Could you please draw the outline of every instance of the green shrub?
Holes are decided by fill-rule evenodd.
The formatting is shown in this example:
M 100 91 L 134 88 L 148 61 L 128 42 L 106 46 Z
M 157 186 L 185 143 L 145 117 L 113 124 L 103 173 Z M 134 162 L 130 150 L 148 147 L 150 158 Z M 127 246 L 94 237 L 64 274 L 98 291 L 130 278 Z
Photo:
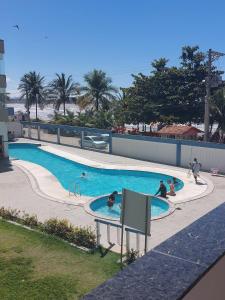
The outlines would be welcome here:
M 63 219 L 64 220 L 58 220 L 57 218 L 53 218 L 48 220 L 43 224 L 42 230 L 49 234 L 53 234 L 61 238 L 77 245 L 89 248 L 94 248 L 96 245 L 96 237 L 94 233 L 90 228 L 86 228 L 76 227 L 72 226 L 67 220 Z
M 2 206 L 0 209 L 0 216 L 4 219 L 15 221 L 24 225 L 28 226 L 32 228 L 37 228 L 42 231 L 59 237 L 67 241 L 75 244 L 78 246 L 86 247 L 87 248 L 92 249 L 96 247 L 96 237 L 94 233 L 90 227 L 84 228 L 80 227 L 76 227 L 72 225 L 65 219 L 60 220 L 56 218 L 52 218 L 48 220 L 43 223 L 39 222 L 36 215 L 30 215 L 25 213 L 20 217 L 20 211 L 16 209 L 6 209 Z
M 58 218 L 53 218 L 46 221 L 45 222 L 43 228 L 46 233 L 53 234 L 64 239 L 68 240 L 68 236 L 73 232 L 73 228 L 72 225 L 70 225 L 68 221 L 64 219 L 60 220 L 56 219 Z
M 81 227 L 77 227 L 75 228 L 74 229 L 74 240 L 73 242 L 78 245 L 81 246 L 92 249 L 96 247 L 96 236 L 95 234 L 90 227 L 83 228 Z
M 131 249 L 128 253 L 127 251 L 126 258 L 126 262 L 128 265 L 134 262 L 138 257 L 138 251 L 136 251 L 133 249 Z
M 31 226 L 29 227 L 34 228 L 39 226 L 39 223 L 36 215 L 31 215 L 24 213 L 24 215 L 22 217 L 22 223 L 27 226 Z
M 3 207 L 1 207 L 0 210 L 0 216 L 5 219 L 15 221 L 19 219 L 19 217 L 20 211 L 16 209 L 11 209 L 9 208 L 7 209 Z

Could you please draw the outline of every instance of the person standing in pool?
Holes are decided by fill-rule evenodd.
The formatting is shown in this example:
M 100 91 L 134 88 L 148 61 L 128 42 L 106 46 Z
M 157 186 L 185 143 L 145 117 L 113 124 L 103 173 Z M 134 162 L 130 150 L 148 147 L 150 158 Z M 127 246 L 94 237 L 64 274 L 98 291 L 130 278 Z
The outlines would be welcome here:
M 109 195 L 107 202 L 107 206 L 111 209 L 113 206 L 115 202 L 115 197 L 118 193 L 119 192 L 115 191 L 113 193 Z
M 167 189 L 165 185 L 161 179 L 160 184 L 158 191 L 155 193 L 155 196 L 159 194 L 160 192 L 160 197 L 167 198 L 166 194 L 167 196 Z

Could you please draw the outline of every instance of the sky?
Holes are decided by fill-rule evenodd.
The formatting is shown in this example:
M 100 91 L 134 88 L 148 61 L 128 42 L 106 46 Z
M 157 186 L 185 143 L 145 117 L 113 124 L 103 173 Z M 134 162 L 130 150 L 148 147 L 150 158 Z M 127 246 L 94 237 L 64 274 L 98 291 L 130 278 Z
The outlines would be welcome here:
M 182 46 L 189 45 L 193 46 L 199 45 L 201 50 L 205 52 L 210 48 L 218 51 L 225 52 L 225 41 L 224 37 L 225 23 L 225 1 L 189 0 L 72 0 L 0 0 L 0 39 L 5 39 L 5 70 L 7 77 L 8 91 L 13 96 L 18 95 L 17 86 L 20 79 L 24 73 L 35 70 L 46 78 L 46 83 L 54 78 L 55 73 L 63 72 L 68 75 L 72 74 L 74 81 L 83 84 L 83 75 L 91 71 L 95 68 L 104 70 L 112 79 L 115 86 L 120 87 L 126 87 L 132 84 L 132 74 L 142 73 L 149 74 L 151 70 L 151 62 L 155 59 L 162 57 L 168 58 L 170 65 L 178 65 Z M 225 56 L 215 63 L 220 69 L 225 70 Z M 14 27 L 17 23 L 19 27 L 19 31 Z

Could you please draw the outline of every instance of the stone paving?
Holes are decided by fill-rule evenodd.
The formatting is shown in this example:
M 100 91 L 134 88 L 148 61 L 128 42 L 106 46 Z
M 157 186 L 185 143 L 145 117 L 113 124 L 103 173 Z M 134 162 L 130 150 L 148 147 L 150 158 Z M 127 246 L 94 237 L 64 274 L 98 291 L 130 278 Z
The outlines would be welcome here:
M 95 227 L 94 217 L 86 213 L 83 207 L 74 205 L 70 203 L 57 202 L 36 192 L 33 188 L 29 178 L 26 173 L 16 166 L 11 164 L 4 160 L 0 160 L 0 206 L 15 208 L 31 214 L 36 214 L 41 221 L 52 217 L 65 218 L 75 225 L 90 226 Z M 225 188 L 225 178 L 222 176 L 215 177 L 207 173 L 203 173 L 204 177 L 213 182 L 214 186 L 214 190 L 208 195 L 196 200 L 176 205 L 176 210 L 169 216 L 152 222 L 151 231 L 152 234 L 148 244 L 148 250 L 154 247 L 214 208 L 224 202 Z M 135 165 L 144 166 L 152 163 L 117 156 L 63 146 L 51 144 L 51 146 L 69 153 L 74 153 L 82 157 L 90 159 L 96 162 L 106 162 L 108 163 L 135 166 Z M 107 245 L 106 228 L 102 228 L 102 241 L 105 246 Z M 116 230 L 112 230 L 111 241 L 116 243 L 117 239 Z M 131 238 L 131 246 L 135 247 L 135 237 Z M 119 252 L 119 244 L 112 249 Z M 166 169 L 171 167 L 164 165 L 159 166 Z M 143 239 L 141 239 L 141 246 L 143 249 Z M 20 141 L 29 142 L 31 141 L 21 139 Z M 173 168 L 179 170 L 179 168 Z

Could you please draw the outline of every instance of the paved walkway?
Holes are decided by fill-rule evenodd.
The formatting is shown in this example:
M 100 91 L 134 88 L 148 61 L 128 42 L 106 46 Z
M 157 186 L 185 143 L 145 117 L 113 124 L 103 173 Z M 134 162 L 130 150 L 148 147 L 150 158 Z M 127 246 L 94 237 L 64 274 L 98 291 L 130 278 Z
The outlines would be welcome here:
M 36 214 L 41 221 L 52 217 L 65 218 L 75 225 L 90 226 L 94 226 L 94 217 L 86 213 L 83 207 L 73 206 L 75 205 L 56 202 L 39 195 L 34 191 L 26 174 L 17 167 L 8 165 L 3 159 L 0 163 L 0 206 L 15 208 L 30 214 Z M 179 209 L 175 210 L 173 214 L 165 218 L 158 220 L 152 222 L 152 235 L 149 241 L 149 249 L 157 245 L 214 208 L 224 202 L 225 198 L 225 177 L 212 177 L 210 174 L 204 173 L 205 177 L 213 181 L 215 187 L 212 193 L 206 196 L 194 201 L 184 203 L 177 205 Z M 58 145 L 51 145 L 69 152 L 73 151 L 81 156 L 89 158 L 101 162 L 106 160 L 114 163 L 146 165 L 146 162 L 127 158 L 123 158 L 116 156 L 78 149 L 70 148 Z M 112 242 L 115 242 L 117 238 L 116 232 L 114 230 L 111 235 Z M 103 244 L 106 244 L 106 231 L 103 229 L 102 234 Z M 120 247 L 116 246 L 113 250 L 118 251 Z M 134 246 L 135 240 L 133 237 L 131 244 Z M 161 165 L 161 167 L 169 168 L 167 166 Z M 143 247 L 143 241 L 141 241 L 141 247 Z

